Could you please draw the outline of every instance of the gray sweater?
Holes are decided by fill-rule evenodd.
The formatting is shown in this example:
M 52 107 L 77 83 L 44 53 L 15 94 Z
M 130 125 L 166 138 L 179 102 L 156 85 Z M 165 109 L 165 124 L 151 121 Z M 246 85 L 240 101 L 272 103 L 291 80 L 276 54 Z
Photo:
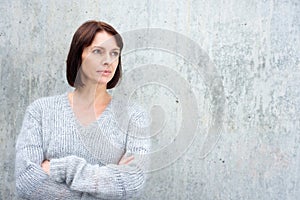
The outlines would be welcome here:
M 17 140 L 16 149 L 16 164 L 15 168 L 16 182 L 16 187 L 18 196 L 26 199 L 41 199 L 45 200 L 58 199 L 130 199 L 139 194 L 145 181 L 145 167 L 149 165 L 146 153 L 150 151 L 149 128 L 149 117 L 145 111 L 137 105 L 128 105 L 123 101 L 113 99 L 97 120 L 88 126 L 82 126 L 77 119 L 69 103 L 67 93 L 57 96 L 41 98 L 35 101 L 27 108 L 21 130 Z M 129 165 L 117 165 L 124 153 L 129 154 L 134 154 L 135 158 Z M 50 159 L 50 175 L 46 174 L 41 167 L 41 163 L 46 159 Z

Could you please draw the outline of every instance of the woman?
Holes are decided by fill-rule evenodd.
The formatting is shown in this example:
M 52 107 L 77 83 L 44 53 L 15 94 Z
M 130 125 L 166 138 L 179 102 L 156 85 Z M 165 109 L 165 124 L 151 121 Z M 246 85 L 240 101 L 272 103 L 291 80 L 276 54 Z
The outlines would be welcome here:
M 149 152 L 150 143 L 146 137 L 149 132 L 149 118 L 145 111 L 135 104 L 129 104 L 119 99 L 115 99 L 106 91 L 116 86 L 121 76 L 121 53 L 123 46 L 122 39 L 115 29 L 106 23 L 95 21 L 88 21 L 79 27 L 74 34 L 67 60 L 67 79 L 69 84 L 76 89 L 72 92 L 56 96 L 38 99 L 27 108 L 21 130 L 17 140 L 16 149 L 16 187 L 18 195 L 23 198 L 34 199 L 129 199 L 139 193 L 145 181 L 145 176 L 144 172 L 146 163 L 145 153 Z

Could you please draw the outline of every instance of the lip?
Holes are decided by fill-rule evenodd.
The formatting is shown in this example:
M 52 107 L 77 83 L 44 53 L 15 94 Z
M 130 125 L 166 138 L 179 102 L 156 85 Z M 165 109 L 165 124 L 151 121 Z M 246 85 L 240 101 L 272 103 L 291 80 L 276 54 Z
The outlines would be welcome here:
M 108 75 L 112 73 L 110 70 L 97 70 L 97 73 L 101 73 L 103 75 Z

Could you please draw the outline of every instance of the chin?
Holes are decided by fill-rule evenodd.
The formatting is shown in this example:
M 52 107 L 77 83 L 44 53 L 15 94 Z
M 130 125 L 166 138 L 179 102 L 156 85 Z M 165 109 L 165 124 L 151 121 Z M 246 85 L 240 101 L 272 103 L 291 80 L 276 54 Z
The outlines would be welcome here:
M 103 85 L 101 84 L 105 84 L 105 85 L 112 79 L 104 79 L 106 80 L 102 79 L 100 80 L 98 80 L 97 83 Z

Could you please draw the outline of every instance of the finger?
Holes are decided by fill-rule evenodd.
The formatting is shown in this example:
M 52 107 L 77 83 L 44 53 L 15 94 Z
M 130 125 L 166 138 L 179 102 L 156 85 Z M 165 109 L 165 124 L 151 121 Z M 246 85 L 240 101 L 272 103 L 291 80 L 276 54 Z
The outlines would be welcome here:
M 123 157 L 122 158 L 119 163 L 121 165 L 125 164 L 127 159 L 128 158 Z
M 134 158 L 134 156 L 130 156 L 125 159 L 125 164 L 127 164 L 133 160 Z
M 134 156 L 131 156 L 127 157 L 123 156 L 119 163 L 119 165 L 127 164 L 133 160 L 134 158 Z
M 51 161 L 47 160 L 49 159 L 44 159 L 46 160 L 43 160 L 42 164 L 44 164 Z

